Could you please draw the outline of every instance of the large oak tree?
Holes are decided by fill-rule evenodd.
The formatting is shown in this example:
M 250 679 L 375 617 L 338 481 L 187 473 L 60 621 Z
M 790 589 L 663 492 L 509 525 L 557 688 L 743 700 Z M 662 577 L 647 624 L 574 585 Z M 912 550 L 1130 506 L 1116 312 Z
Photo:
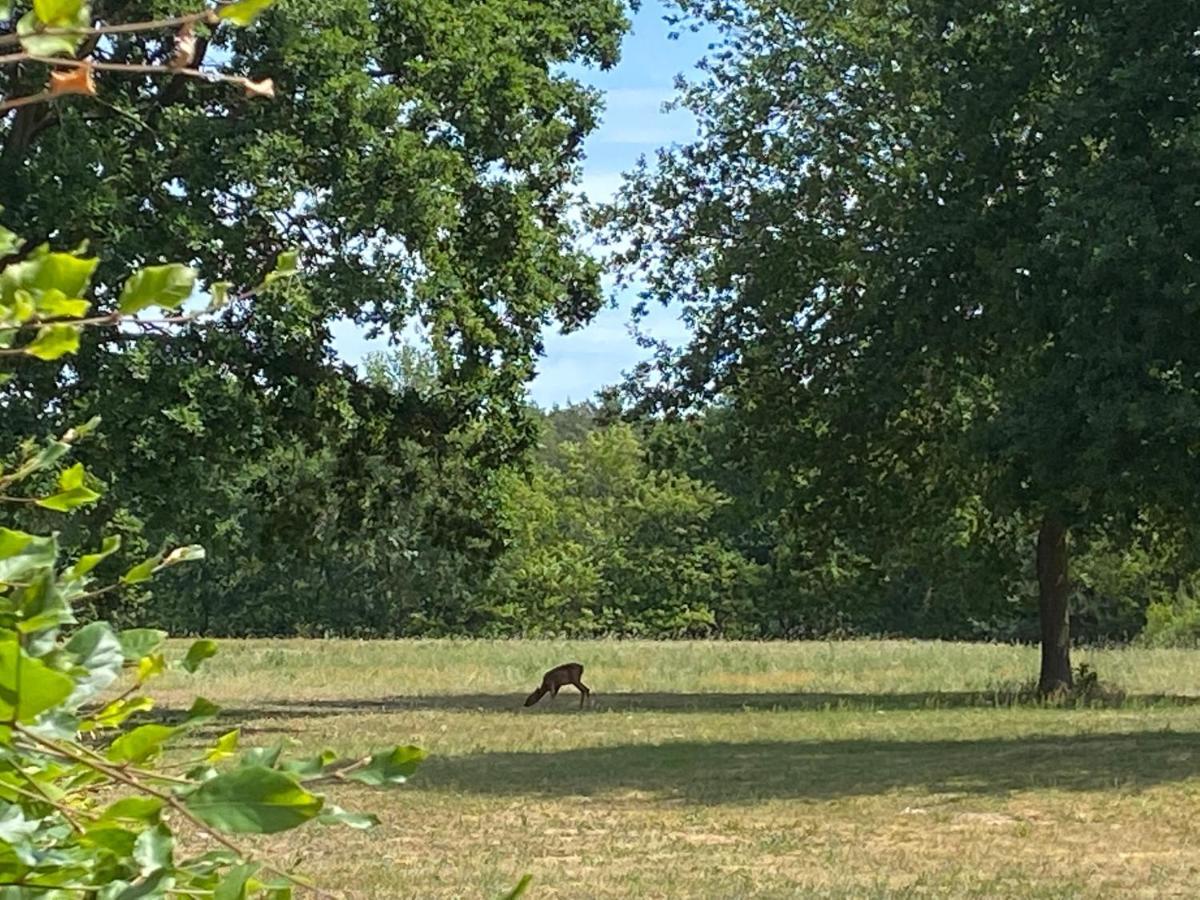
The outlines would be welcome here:
M 212 550 L 211 567 L 237 580 L 266 566 L 285 594 L 329 591 L 321 577 L 302 584 L 289 548 L 319 546 L 343 568 L 352 567 L 336 544 L 388 543 L 397 568 L 426 540 L 488 548 L 499 546 L 484 485 L 535 439 L 523 396 L 548 326 L 584 323 L 600 303 L 597 263 L 577 248 L 569 212 L 585 136 L 597 123 L 600 95 L 564 72 L 567 65 L 611 66 L 627 23 L 619 0 L 472 0 L 282 0 L 246 30 L 199 30 L 191 66 L 274 80 L 274 100 L 263 103 L 234 86 L 214 86 L 148 69 L 144 75 L 95 73 L 96 97 L 72 96 L 0 113 L 0 220 L 37 243 L 69 247 L 86 237 L 102 262 L 96 276 L 96 313 L 107 312 L 128 267 L 174 259 L 231 278 L 230 296 L 254 285 L 283 249 L 298 248 L 303 279 L 248 302 L 231 302 L 214 325 L 184 328 L 170 341 L 154 331 L 108 330 L 66 363 L 17 372 L 0 390 L 0 456 L 22 435 L 50 433 L 96 413 L 105 418 L 102 437 L 83 452 L 91 472 L 107 482 L 111 513 L 134 507 L 152 547 L 180 528 Z M 330 325 L 342 316 L 399 333 L 413 322 L 423 325 L 436 353 L 437 389 L 421 391 L 367 381 L 333 357 Z M 85 41 L 77 53 L 98 63 L 164 67 L 179 51 L 177 27 L 160 27 Z M 94 24 L 147 21 L 181 12 L 156 0 L 94 0 L 89 11 Z M 0 99 L 41 91 L 49 69 L 41 62 L 0 67 Z M 310 472 L 313 492 L 278 493 L 283 463 Z M 0 4 L 0 34 L 6 41 L 30 3 Z M 417 535 L 380 535 L 381 521 L 416 523 Z M 227 585 L 222 595 L 248 595 Z

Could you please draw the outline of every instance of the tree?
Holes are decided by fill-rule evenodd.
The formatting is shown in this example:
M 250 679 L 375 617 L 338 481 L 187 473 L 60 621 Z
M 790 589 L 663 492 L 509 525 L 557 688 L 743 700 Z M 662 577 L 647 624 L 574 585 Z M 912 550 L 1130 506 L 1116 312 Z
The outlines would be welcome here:
M 801 0 L 742 5 L 681 3 L 682 16 L 707 19 L 725 38 L 680 99 L 699 119 L 702 137 L 635 171 L 608 217 L 624 263 L 649 279 L 648 298 L 681 300 L 695 333 L 688 347 L 657 359 L 665 380 L 643 394 L 647 403 L 685 403 L 720 395 L 747 417 L 746 453 L 777 475 L 813 540 L 847 539 L 870 560 L 898 551 L 922 554 L 949 532 L 974 541 L 1005 521 L 1034 531 L 1042 657 L 1039 687 L 1047 693 L 1070 685 L 1068 543 L 1185 522 L 1197 499 L 1196 449 L 1200 444 L 1200 321 L 1192 314 L 1199 283 L 1200 204 L 1196 202 L 1200 81 L 1192 4 L 1010 0 L 981 5 L 939 0 Z
M 106 432 L 78 452 L 107 488 L 104 513 L 126 512 L 130 549 L 155 547 L 181 533 L 210 547 L 213 571 L 254 570 L 265 555 L 273 571 L 292 578 L 276 525 L 287 522 L 294 544 L 352 543 L 363 519 L 327 510 L 331 479 L 354 472 L 354 442 L 370 443 L 377 480 L 405 488 L 374 495 L 379 514 L 419 523 L 424 543 L 471 545 L 470 561 L 484 569 L 492 549 L 476 537 L 491 526 L 489 505 L 457 487 L 430 514 L 410 515 L 405 492 L 433 498 L 443 469 L 466 466 L 479 481 L 523 454 L 536 435 L 524 409 L 524 387 L 551 319 L 573 328 L 599 304 L 597 265 L 577 248 L 567 215 L 584 137 L 595 125 L 598 95 L 561 72 L 562 64 L 612 65 L 625 22 L 621 3 L 603 0 L 567 5 L 541 2 L 423 3 L 291 0 L 236 34 L 195 19 L 189 66 L 236 82 L 210 91 L 176 71 L 178 25 L 88 37 L 74 52 L 75 63 L 139 66 L 119 79 L 95 70 L 94 94 L 20 106 L 0 118 L 0 217 L 38 244 L 49 238 L 66 247 L 88 237 L 97 259 L 95 310 L 108 313 L 128 265 L 171 259 L 229 277 L 230 285 L 204 287 L 233 296 L 251 285 L 281 250 L 298 247 L 306 278 L 255 304 L 230 303 L 202 327 L 185 325 L 171 341 L 152 331 L 107 330 L 69 360 L 35 370 L 21 368 L 0 392 L 6 427 L 0 452 L 11 451 L 18 438 L 68 427 L 80 413 L 101 415 Z M 338 315 L 397 333 L 413 320 L 426 326 L 436 357 L 440 390 L 390 396 L 333 358 L 329 324 Z M 47 66 L 24 59 L 0 70 L 0 96 L 20 98 L 42 91 Z M 274 495 L 268 463 L 309 468 L 296 496 Z M 144 4 L 117 0 L 94 5 L 88 23 L 129 20 Z M 310 594 L 341 589 L 313 566 L 291 586 Z M 71 546 L 90 546 L 99 536 L 100 514 L 75 523 Z M 276 99 L 267 105 L 245 94 L 270 74 Z M 482 429 L 488 437 L 463 446 L 450 436 Z M 321 459 L 331 465 L 316 479 L 311 468 Z
M 513 470 L 501 477 L 503 499 L 502 516 L 511 538 L 488 586 L 495 629 L 502 633 L 594 635 L 642 635 L 661 637 L 714 634 L 730 635 L 749 628 L 748 608 L 757 573 L 755 567 L 713 535 L 711 520 L 728 501 L 716 489 L 684 474 L 651 468 L 636 434 L 629 425 L 616 424 L 557 445 L 555 463 L 535 462 L 527 476 Z

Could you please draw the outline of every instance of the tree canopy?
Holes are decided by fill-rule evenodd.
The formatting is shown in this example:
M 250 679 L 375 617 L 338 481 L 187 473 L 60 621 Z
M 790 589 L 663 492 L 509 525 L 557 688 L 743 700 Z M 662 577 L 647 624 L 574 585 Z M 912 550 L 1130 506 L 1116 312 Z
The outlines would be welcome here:
M 564 64 L 612 66 L 626 22 L 621 2 L 422 3 L 290 0 L 262 13 L 250 30 L 211 29 L 198 21 L 188 64 L 256 84 L 270 74 L 275 99 L 263 104 L 240 81 L 213 87 L 175 73 L 176 27 L 90 37 L 77 49 L 97 66 L 133 65 L 118 78 L 97 70 L 93 95 L 19 107 L 0 120 L 0 218 L 31 240 L 70 247 L 86 237 L 96 258 L 94 312 L 111 311 L 127 266 L 177 260 L 228 279 L 199 286 L 230 301 L 204 326 L 185 325 L 169 342 L 153 326 L 108 330 L 67 361 L 15 372 L 0 392 L 5 420 L 0 453 L 12 450 L 21 437 L 66 428 L 81 413 L 103 417 L 102 434 L 80 456 L 107 486 L 104 507 L 72 528 L 80 547 L 98 538 L 99 525 L 115 514 L 126 530 L 129 556 L 181 536 L 207 544 L 223 603 L 246 603 L 264 583 L 288 595 L 325 596 L 350 588 L 329 564 L 297 556 L 305 546 L 343 547 L 348 571 L 401 565 L 418 546 L 481 566 L 495 551 L 493 501 L 474 487 L 522 456 L 536 437 L 523 398 L 546 327 L 585 322 L 600 302 L 597 263 L 577 248 L 569 215 L 585 135 L 595 127 L 600 95 L 563 72 Z M 338 316 L 397 334 L 416 323 L 431 340 L 437 389 L 382 385 L 334 359 L 329 328 Z M 281 252 L 295 247 L 306 278 L 247 304 L 236 299 Z M 42 89 L 46 66 L 23 62 L 0 70 L 0 96 L 22 96 Z M 158 5 L 116 0 L 91 7 L 95 22 L 142 20 L 169 13 Z M 206 628 L 211 602 L 174 626 Z M 385 521 L 405 532 L 376 545 Z
M 689 346 L 659 358 L 663 378 L 647 394 L 648 402 L 679 405 L 720 395 L 746 416 L 745 452 L 776 473 L 815 533 L 876 534 L 867 555 L 926 544 L 922 534 L 957 522 L 966 540 L 1012 519 L 1037 531 L 1044 690 L 1069 683 L 1066 534 L 1108 534 L 1137 522 L 1167 523 L 1195 505 L 1200 430 L 1197 295 L 1200 72 L 1192 4 L 1004 0 L 984 5 L 941 0 L 799 0 L 750 4 L 684 3 L 681 11 L 719 27 L 724 39 L 680 97 L 701 123 L 699 141 L 661 154 L 634 174 L 608 217 L 625 263 L 649 282 L 647 297 L 682 301 L 695 335 Z

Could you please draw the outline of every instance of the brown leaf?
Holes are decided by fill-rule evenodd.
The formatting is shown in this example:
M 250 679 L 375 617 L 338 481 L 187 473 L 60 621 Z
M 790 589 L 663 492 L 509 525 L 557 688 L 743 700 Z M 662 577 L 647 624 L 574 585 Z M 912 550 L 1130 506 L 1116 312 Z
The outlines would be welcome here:
M 94 82 L 93 71 L 90 66 L 81 66 L 68 69 L 57 69 L 50 72 L 49 92 L 53 95 L 78 94 L 93 96 L 97 93 Z
M 275 96 L 275 90 L 272 78 L 267 78 L 256 81 L 248 78 L 243 81 L 245 92 L 248 97 L 258 97 L 271 98 Z

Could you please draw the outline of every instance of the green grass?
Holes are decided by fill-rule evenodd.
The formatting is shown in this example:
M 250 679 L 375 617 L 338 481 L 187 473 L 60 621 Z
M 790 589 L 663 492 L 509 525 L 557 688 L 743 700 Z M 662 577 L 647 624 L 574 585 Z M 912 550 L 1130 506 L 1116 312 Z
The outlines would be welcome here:
M 248 744 L 293 739 L 297 752 L 331 746 L 350 755 L 391 743 L 418 743 L 432 755 L 410 784 L 390 794 L 344 788 L 334 798 L 345 806 L 377 811 L 384 825 L 366 833 L 312 828 L 297 839 L 303 869 L 345 897 L 492 897 L 532 872 L 531 897 L 1024 897 L 1193 896 L 1200 869 L 1200 654 L 1183 651 L 1094 651 L 1076 655 L 1125 691 L 1124 700 L 1089 709 L 1010 704 L 1014 687 L 1035 674 L 1037 657 L 1031 648 L 920 642 L 781 643 L 224 641 L 222 654 L 194 681 L 172 674 L 159 694 L 178 707 L 200 692 L 226 707 L 231 721 L 243 721 Z M 573 688 L 528 710 L 519 705 L 546 667 L 569 660 L 581 661 L 595 702 L 581 712 Z

